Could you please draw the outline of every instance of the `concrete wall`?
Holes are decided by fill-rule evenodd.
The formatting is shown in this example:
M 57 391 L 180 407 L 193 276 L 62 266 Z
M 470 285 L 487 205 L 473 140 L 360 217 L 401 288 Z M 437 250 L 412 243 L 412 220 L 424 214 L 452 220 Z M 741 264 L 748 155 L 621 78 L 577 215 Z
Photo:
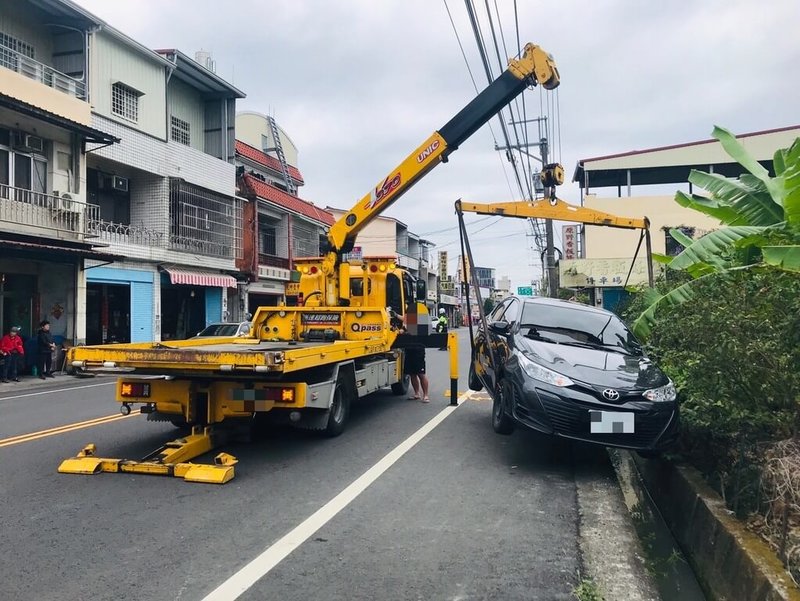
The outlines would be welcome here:
M 168 84 L 168 114 L 189 123 L 190 142 L 189 146 L 200 151 L 205 151 L 205 104 L 198 92 L 178 79 L 173 77 Z
M 663 228 L 690 226 L 706 232 L 719 228 L 719 222 L 696 211 L 682 207 L 675 202 L 673 196 L 649 196 L 613 198 L 599 198 L 594 195 L 587 195 L 584 203 L 586 207 L 603 211 L 619 216 L 639 218 L 648 217 L 651 223 L 650 229 L 653 248 L 653 252 L 664 254 L 665 250 L 665 235 Z M 585 240 L 586 258 L 616 258 L 633 257 L 640 235 L 639 231 L 587 225 L 585 230 L 586 234 Z M 644 248 L 639 252 L 644 253 Z
M 90 74 L 92 106 L 95 112 L 111 120 L 116 121 L 162 140 L 167 140 L 166 119 L 166 67 L 157 61 L 137 52 L 102 30 L 91 35 L 90 48 Z M 134 123 L 112 113 L 112 87 L 117 81 L 136 90 L 143 95 L 139 96 L 138 120 Z
M 253 112 L 241 112 L 236 115 L 236 138 L 258 149 L 263 149 L 262 136 L 266 136 L 269 142 L 269 148 L 274 146 L 271 130 L 265 116 L 261 114 Z M 281 138 L 281 144 L 287 163 L 296 167 L 298 166 L 298 151 L 296 146 L 278 124 L 279 134 Z

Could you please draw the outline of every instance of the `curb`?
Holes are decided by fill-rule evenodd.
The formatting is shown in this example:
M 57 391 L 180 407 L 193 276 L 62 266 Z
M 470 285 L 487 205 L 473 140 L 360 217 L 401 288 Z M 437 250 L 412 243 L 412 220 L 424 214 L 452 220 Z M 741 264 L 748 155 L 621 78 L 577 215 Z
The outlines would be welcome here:
M 633 457 L 641 476 L 667 524 L 689 560 L 698 578 L 711 598 L 720 601 L 735 601 L 746 598 L 750 601 L 800 601 L 800 591 L 788 576 L 779 560 L 763 541 L 744 527 L 726 507 L 723 501 L 704 480 L 701 474 L 694 468 L 674 465 L 664 461 L 654 461 Z

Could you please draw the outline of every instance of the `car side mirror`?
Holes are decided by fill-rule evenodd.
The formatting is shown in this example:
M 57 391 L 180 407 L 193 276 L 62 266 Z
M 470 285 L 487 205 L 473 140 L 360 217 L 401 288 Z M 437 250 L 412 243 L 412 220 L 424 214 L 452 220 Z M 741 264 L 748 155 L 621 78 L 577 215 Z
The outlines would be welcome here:
M 498 334 L 505 335 L 509 333 L 512 325 L 508 322 L 500 320 L 501 321 L 495 321 L 488 324 L 489 329 L 493 332 Z

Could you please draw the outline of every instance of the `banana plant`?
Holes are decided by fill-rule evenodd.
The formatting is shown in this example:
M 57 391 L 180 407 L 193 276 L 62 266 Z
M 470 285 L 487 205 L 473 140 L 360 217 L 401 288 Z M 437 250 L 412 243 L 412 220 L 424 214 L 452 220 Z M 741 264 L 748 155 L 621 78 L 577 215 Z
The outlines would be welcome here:
M 677 192 L 675 200 L 679 205 L 696 210 L 719 220 L 723 226 L 694 241 L 675 228 L 669 232 L 685 249 L 667 263 L 668 268 L 687 272 L 694 279 L 655 299 L 633 324 L 633 331 L 643 339 L 649 336 L 658 309 L 691 301 L 698 281 L 736 269 L 745 269 L 768 265 L 800 274 L 800 138 L 790 148 L 777 150 L 773 158 L 774 177 L 743 147 L 732 133 L 723 128 L 715 126 L 712 136 L 719 141 L 727 153 L 746 170 L 737 180 L 692 169 L 689 180 L 692 184 L 706 190 L 709 196 Z

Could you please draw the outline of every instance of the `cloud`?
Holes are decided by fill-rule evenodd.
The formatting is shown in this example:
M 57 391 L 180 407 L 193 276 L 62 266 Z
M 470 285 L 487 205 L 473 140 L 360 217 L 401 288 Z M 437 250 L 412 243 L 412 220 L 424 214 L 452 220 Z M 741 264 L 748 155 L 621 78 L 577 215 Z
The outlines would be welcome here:
M 319 205 L 350 206 L 476 94 L 443 1 L 417 0 L 386 2 L 355 0 L 290 2 L 250 0 L 221 5 L 218 1 L 76 0 L 80 4 L 148 47 L 177 47 L 190 56 L 200 48 L 214 52 L 218 73 L 248 94 L 239 107 L 273 114 L 299 147 L 300 166 L 306 182 L 300 194 Z M 520 42 L 536 42 L 555 56 L 563 81 L 551 103 L 542 102 L 538 89 L 525 93 L 526 118 L 538 116 L 540 104 L 551 105 L 552 149 L 570 178 L 579 159 L 707 138 L 715 123 L 741 133 L 796 124 L 800 95 L 794 76 L 800 55 L 793 26 L 800 20 L 800 4 L 793 0 L 756 3 L 749 0 L 708 0 L 704 2 L 564 1 L 553 11 L 540 2 L 518 2 L 518 21 L 511 1 L 498 0 L 492 23 L 499 40 L 496 52 L 482 3 L 475 4 L 495 75 L 508 56 L 517 53 L 517 23 Z M 461 197 L 483 202 L 515 200 L 519 193 L 502 154 L 493 150 L 500 131 L 496 118 L 492 123 L 496 139 L 485 126 L 452 155 L 450 162 L 435 169 L 387 212 L 421 234 L 456 227 L 452 201 Z M 513 286 L 526 284 L 539 275 L 538 256 L 529 250 L 526 222 L 508 219 L 474 235 L 476 261 L 511 277 Z M 463 3 L 447 0 L 476 83 L 481 90 L 487 83 Z M 454 229 L 429 236 L 455 260 L 457 233 Z M 566 200 L 577 203 L 580 191 L 570 182 L 558 194 Z

